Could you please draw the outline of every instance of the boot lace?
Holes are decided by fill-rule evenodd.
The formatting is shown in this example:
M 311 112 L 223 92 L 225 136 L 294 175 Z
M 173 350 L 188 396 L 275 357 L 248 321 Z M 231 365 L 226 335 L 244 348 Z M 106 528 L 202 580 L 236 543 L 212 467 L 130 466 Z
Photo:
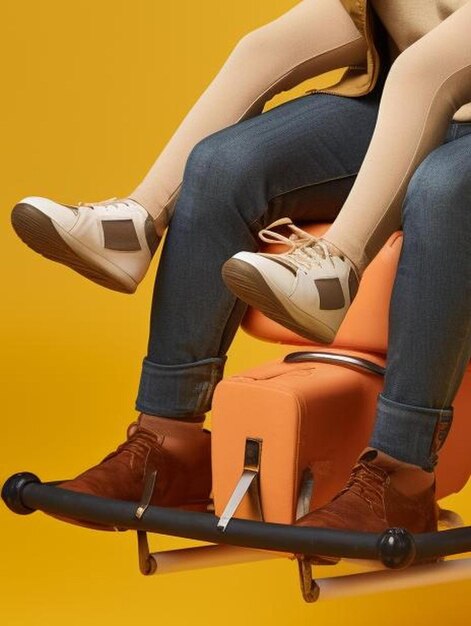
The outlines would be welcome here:
M 313 264 L 324 267 L 326 262 L 334 266 L 333 256 L 328 247 L 321 239 L 310 234 L 293 224 L 290 218 L 281 218 L 259 232 L 259 237 L 264 243 L 275 244 L 280 243 L 289 247 L 289 251 L 275 256 L 282 256 L 285 262 L 286 262 L 295 269 L 309 270 Z M 287 226 L 292 233 L 287 237 L 274 230 L 280 226 Z
M 345 487 L 338 494 L 335 499 L 347 492 L 354 493 L 372 507 L 377 513 L 382 515 L 384 507 L 383 494 L 384 496 L 384 483 L 387 477 L 384 471 L 379 468 L 376 468 L 365 462 L 360 461 L 352 470 L 350 477 Z
M 130 433 L 126 441 L 121 444 L 112 452 L 105 457 L 102 462 L 114 457 L 123 452 L 129 452 L 134 453 L 138 456 L 144 456 L 148 453 L 149 447 L 160 448 L 160 445 L 156 436 L 148 431 L 140 429 Z

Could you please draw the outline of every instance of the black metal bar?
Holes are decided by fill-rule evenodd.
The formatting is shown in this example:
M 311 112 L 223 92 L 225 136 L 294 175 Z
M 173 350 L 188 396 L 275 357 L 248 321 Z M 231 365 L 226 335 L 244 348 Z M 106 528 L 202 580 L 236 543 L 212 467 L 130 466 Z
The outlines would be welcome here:
M 339 365 L 353 369 L 366 371 L 375 375 L 384 376 L 385 372 L 384 368 L 373 362 L 366 359 L 346 354 L 333 353 L 317 351 L 293 352 L 285 356 L 284 361 L 288 363 L 309 362 L 322 362 Z
M 32 511 L 37 510 L 57 515 L 76 518 L 117 527 L 152 532 L 210 542 L 293 553 L 313 550 L 320 554 L 331 553 L 335 556 L 342 556 L 360 559 L 362 550 L 367 558 L 377 558 L 376 535 L 358 532 L 346 533 L 338 530 L 318 529 L 313 533 L 310 529 L 281 524 L 265 523 L 246 520 L 232 519 L 224 533 L 217 528 L 217 516 L 207 513 L 190 512 L 166 507 L 149 506 L 140 521 L 135 517 L 136 503 L 104 498 L 70 491 L 38 482 L 29 482 L 22 485 L 19 500 L 22 506 Z M 15 477 L 11 477 L 10 490 L 14 488 Z
M 423 558 L 434 557 L 438 555 L 446 556 L 456 554 L 471 552 L 471 526 L 466 526 L 436 533 L 426 533 L 414 535 L 417 553 Z M 437 542 L 441 553 L 437 553 L 436 545 Z
M 457 554 L 471 550 L 471 527 L 450 530 L 420 535 L 412 535 L 401 529 L 390 530 L 380 534 L 308 527 L 232 519 L 224 533 L 217 528 L 217 517 L 211 514 L 184 511 L 165 507 L 150 506 L 140 520 L 135 517 L 136 503 L 109 499 L 73 492 L 47 484 L 43 484 L 32 474 L 14 475 L 6 482 L 2 491 L 2 497 L 11 510 L 21 514 L 38 510 L 56 515 L 67 516 L 128 529 L 140 530 L 210 542 L 290 553 L 362 559 L 379 559 L 389 567 L 405 567 L 414 560 Z

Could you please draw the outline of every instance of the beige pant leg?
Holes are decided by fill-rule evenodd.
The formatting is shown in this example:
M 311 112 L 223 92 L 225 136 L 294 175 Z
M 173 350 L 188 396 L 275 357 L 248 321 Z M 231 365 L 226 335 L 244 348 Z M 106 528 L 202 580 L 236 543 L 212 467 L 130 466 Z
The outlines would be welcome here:
M 187 115 L 144 179 L 129 196 L 142 203 L 155 219 L 158 230 L 162 230 L 166 225 L 178 194 L 187 157 L 195 144 L 210 134 L 262 111 L 265 103 L 277 93 L 290 88 L 311 77 L 334 69 L 361 62 L 365 59 L 365 42 L 339 0 L 303 0 L 282 16 L 243 37 L 233 50 L 223 67 Z
M 325 235 L 325 239 L 343 251 L 362 272 L 390 236 L 401 224 L 401 210 L 408 184 L 416 168 L 429 153 L 443 142 L 449 124 L 455 112 L 464 104 L 471 101 L 471 1 L 457 11 L 401 54 L 394 63 L 387 78 L 380 105 L 376 127 L 364 160 L 353 187 L 335 222 Z

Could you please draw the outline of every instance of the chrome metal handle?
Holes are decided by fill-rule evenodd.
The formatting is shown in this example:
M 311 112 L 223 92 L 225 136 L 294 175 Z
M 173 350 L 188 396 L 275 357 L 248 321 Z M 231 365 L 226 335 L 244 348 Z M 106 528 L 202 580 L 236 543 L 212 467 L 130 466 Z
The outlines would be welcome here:
M 291 353 L 285 356 L 284 361 L 288 363 L 311 362 L 324 362 L 339 365 L 357 370 L 365 371 L 380 376 L 384 376 L 385 372 L 384 368 L 373 362 L 363 358 L 351 356 L 346 354 L 341 354 L 325 352 L 309 351 L 304 352 L 297 352 Z

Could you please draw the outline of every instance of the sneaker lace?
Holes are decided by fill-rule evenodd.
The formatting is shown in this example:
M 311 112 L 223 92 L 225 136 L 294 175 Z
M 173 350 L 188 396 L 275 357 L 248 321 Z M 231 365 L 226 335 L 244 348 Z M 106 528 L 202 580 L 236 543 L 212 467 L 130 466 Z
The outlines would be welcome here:
M 128 209 L 133 208 L 133 204 L 128 200 L 115 197 L 96 202 L 78 202 L 77 206 L 82 208 L 83 207 L 89 208 L 93 210 L 97 207 L 99 207 L 106 212 L 110 213 L 116 210 Z
M 312 235 L 295 225 L 288 217 L 277 220 L 259 232 L 259 237 L 263 242 L 271 244 L 278 243 L 289 246 L 289 250 L 279 255 L 295 269 L 309 270 L 313 264 L 323 267 L 326 261 L 331 263 L 334 266 L 333 256 L 326 243 L 319 238 Z M 274 230 L 280 226 L 287 226 L 292 233 L 287 237 Z

